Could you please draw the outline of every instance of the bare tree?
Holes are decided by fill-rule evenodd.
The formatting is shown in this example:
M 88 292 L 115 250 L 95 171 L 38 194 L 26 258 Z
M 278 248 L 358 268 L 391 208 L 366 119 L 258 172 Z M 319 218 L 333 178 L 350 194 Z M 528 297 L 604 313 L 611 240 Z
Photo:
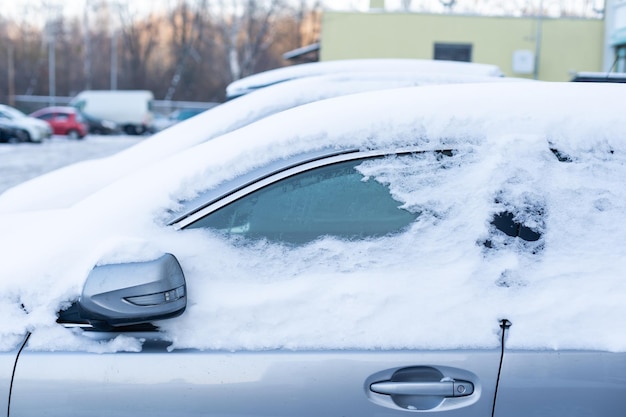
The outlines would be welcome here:
M 182 79 L 187 82 L 193 82 L 195 77 L 190 76 L 183 78 L 185 72 L 189 73 L 194 72 L 196 65 L 189 65 L 188 61 L 191 60 L 198 64 L 202 59 L 199 51 L 204 32 L 205 26 L 209 24 L 209 19 L 207 13 L 207 0 L 197 0 L 194 5 L 182 0 L 178 0 L 176 8 L 169 13 L 169 18 L 172 31 L 171 36 L 171 55 L 174 59 L 175 64 L 174 69 L 169 86 L 164 98 L 166 100 L 172 100 Z
M 574 16 L 579 17 L 598 17 L 602 12 L 595 3 L 599 0 L 490 0 L 439 0 L 419 1 L 415 2 L 410 0 L 387 0 L 386 7 L 390 10 L 407 10 L 436 13 L 445 11 L 466 14 L 512 16 L 536 16 L 540 14 L 558 17 Z
M 319 41 L 322 9 L 322 0 L 300 0 L 298 3 L 297 8 L 293 15 L 296 26 L 297 38 L 296 46 L 300 47 L 314 42 Z
M 277 33 L 270 30 L 275 20 L 285 8 L 284 0 L 220 0 L 218 9 L 216 11 L 219 15 L 221 23 L 221 39 L 228 58 L 228 66 L 231 79 L 237 79 L 255 72 L 255 68 L 261 56 L 271 45 Z
M 120 55 L 123 72 L 122 83 L 125 88 L 136 88 L 140 89 L 145 88 L 148 74 L 147 64 L 159 42 L 160 33 L 159 28 L 159 21 L 155 13 L 154 9 L 150 10 L 146 16 L 142 16 L 136 11 L 131 10 L 128 3 L 123 4 L 121 2 L 118 6 L 120 21 L 120 31 L 123 48 Z

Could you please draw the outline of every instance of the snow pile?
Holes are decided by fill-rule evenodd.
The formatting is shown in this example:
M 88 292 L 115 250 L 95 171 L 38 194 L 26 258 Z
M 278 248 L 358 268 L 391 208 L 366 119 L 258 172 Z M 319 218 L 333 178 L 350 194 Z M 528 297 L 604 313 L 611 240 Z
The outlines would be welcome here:
M 6 318 L 0 331 L 1 349 L 11 349 L 16 336 L 27 330 L 40 334 L 38 349 L 137 350 L 137 341 L 127 337 L 104 343 L 86 339 L 55 325 L 56 311 L 78 297 L 87 272 L 96 264 L 153 259 L 165 251 L 177 256 L 188 280 L 188 308 L 183 316 L 158 323 L 175 348 L 230 349 L 369 349 L 498 347 L 499 320 L 506 318 L 513 323 L 507 344 L 510 348 L 626 350 L 626 335 L 614 329 L 626 328 L 625 283 L 622 263 L 626 256 L 623 238 L 626 233 L 626 141 L 619 104 L 626 89 L 619 85 L 511 84 L 432 87 L 380 92 L 316 103 L 277 115 L 179 153 L 106 188 L 66 210 L 0 216 L 0 249 L 5 255 L 0 270 L 0 309 Z M 324 148 L 419 148 L 430 152 L 366 161 L 357 168 L 362 175 L 384 184 L 405 209 L 420 214 L 406 232 L 381 238 L 350 242 L 328 237 L 303 246 L 229 240 L 210 230 L 178 230 L 164 225 L 183 201 L 263 164 L 303 152 Z M 492 225 L 494 215 L 510 211 L 517 221 L 540 235 L 535 242 L 507 236 Z M 453 149 L 451 156 L 431 152 L 438 149 Z

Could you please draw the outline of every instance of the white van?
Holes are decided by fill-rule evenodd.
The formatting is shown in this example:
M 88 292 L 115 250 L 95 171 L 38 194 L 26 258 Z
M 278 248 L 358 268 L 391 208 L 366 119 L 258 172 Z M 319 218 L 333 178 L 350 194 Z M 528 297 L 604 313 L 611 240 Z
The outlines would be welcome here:
M 71 100 L 70 104 L 86 114 L 95 117 L 112 121 L 118 124 L 122 130 L 128 134 L 142 134 L 149 131 L 153 121 L 152 107 L 154 99 L 153 92 L 146 90 L 88 90 L 80 93 Z

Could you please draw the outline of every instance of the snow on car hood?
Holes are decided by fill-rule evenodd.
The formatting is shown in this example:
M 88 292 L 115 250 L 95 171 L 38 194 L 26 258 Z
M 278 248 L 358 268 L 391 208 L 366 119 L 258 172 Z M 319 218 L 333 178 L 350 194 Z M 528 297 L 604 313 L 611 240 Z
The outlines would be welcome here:
M 626 142 L 620 105 L 626 86 L 616 85 L 517 83 L 426 87 L 371 93 L 314 103 L 263 120 L 166 159 L 96 193 L 68 210 L 0 215 L 0 249 L 6 257 L 0 266 L 0 308 L 6 319 L 0 331 L 3 349 L 10 348 L 8 340 L 28 330 L 39 334 L 37 349 L 138 350 L 133 337 L 97 345 L 55 324 L 57 310 L 79 296 L 82 283 L 92 265 L 153 259 L 163 252 L 173 253 L 180 261 L 188 281 L 188 309 L 181 317 L 160 323 L 163 332 L 176 346 L 209 349 L 310 349 L 495 348 L 498 344 L 499 319 L 509 319 L 513 324 L 506 346 L 513 348 L 626 350 L 626 336 L 615 330 L 626 326 L 623 271 L 626 200 Z M 455 149 L 455 157 L 447 168 L 433 170 L 427 153 L 415 156 L 424 160 L 404 171 L 388 169 L 399 161 L 390 157 L 360 166 L 361 172 L 388 186 L 396 199 L 425 213 L 406 233 L 354 243 L 328 238 L 296 248 L 267 243 L 241 245 L 206 230 L 178 230 L 164 225 L 181 202 L 265 163 L 321 148 L 408 148 Z M 524 242 L 496 233 L 490 223 L 495 213 L 510 210 L 543 237 L 537 242 Z

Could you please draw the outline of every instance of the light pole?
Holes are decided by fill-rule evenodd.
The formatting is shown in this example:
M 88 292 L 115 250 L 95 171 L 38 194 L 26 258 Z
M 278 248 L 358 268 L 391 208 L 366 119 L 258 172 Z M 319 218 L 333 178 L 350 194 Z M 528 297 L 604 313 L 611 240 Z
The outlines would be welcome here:
M 119 13 L 119 8 L 116 8 L 113 0 L 110 0 L 109 6 L 110 18 L 109 22 L 109 26 L 111 41 L 110 71 L 110 90 L 117 90 L 118 86 L 118 40 L 119 22 L 113 22 L 113 10 L 115 10 Z
M 48 46 L 48 86 L 49 106 L 54 106 L 56 102 L 56 63 L 55 50 L 56 22 L 50 20 L 46 25 L 46 35 Z
M 543 0 L 539 0 L 539 10 L 537 18 L 536 26 L 535 43 L 535 58 L 534 63 L 533 78 L 537 81 L 539 74 L 539 69 L 541 48 L 542 38 L 543 11 Z
M 15 93 L 14 60 L 14 53 L 13 40 L 9 36 L 8 41 L 8 49 L 7 53 L 8 53 L 7 59 L 8 63 L 8 104 L 11 106 L 15 106 Z
M 84 41 L 84 66 L 83 70 L 85 81 L 85 89 L 90 91 L 92 83 L 91 47 L 89 20 L 90 7 L 92 7 L 89 0 L 85 0 L 85 3 L 83 11 L 83 19 Z

